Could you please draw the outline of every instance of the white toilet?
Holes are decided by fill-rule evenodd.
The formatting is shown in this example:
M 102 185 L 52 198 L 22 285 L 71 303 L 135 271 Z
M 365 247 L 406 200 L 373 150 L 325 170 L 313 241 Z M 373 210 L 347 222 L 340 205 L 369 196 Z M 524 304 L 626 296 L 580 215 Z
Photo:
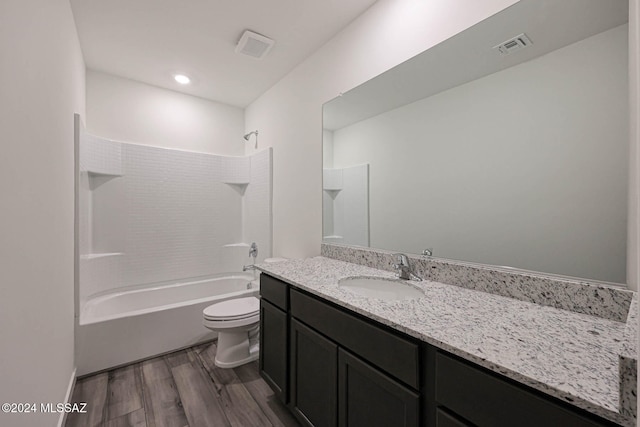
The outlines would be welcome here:
M 246 297 L 227 300 L 206 307 L 203 311 L 203 325 L 209 329 L 218 333 L 217 351 L 215 361 L 216 366 L 223 368 L 232 368 L 258 359 L 259 353 L 259 299 L 255 297 Z

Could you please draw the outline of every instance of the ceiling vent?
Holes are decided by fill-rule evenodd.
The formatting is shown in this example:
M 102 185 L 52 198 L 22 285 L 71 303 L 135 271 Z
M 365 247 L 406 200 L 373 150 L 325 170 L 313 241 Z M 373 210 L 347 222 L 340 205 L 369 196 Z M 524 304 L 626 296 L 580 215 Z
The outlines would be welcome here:
M 508 55 L 516 51 L 518 51 L 530 46 L 532 43 L 525 33 L 523 33 L 506 41 L 494 47 L 493 49 L 497 49 L 502 55 Z
M 275 41 L 252 31 L 246 30 L 240 39 L 236 47 L 235 52 L 258 59 L 264 58 L 268 53 L 275 43 Z

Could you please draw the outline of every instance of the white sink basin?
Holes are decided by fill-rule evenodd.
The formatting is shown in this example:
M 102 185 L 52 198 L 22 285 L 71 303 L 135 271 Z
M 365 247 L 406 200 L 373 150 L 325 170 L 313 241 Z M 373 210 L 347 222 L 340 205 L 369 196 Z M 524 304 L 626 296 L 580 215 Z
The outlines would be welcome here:
M 388 279 L 376 277 L 348 277 L 339 280 L 338 285 L 340 288 L 355 294 L 371 298 L 376 298 L 384 300 L 402 300 L 415 299 L 424 297 L 424 293 L 419 289 L 401 280 Z

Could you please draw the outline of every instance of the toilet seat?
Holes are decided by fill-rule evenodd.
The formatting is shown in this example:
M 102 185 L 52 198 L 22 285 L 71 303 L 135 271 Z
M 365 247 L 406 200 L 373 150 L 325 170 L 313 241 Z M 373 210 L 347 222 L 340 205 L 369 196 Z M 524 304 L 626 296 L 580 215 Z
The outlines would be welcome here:
M 203 315 L 205 320 L 220 322 L 221 321 L 229 321 L 246 319 L 255 317 L 259 315 L 259 300 L 254 297 L 246 297 L 242 298 L 232 299 L 214 304 L 207 307 L 203 310 Z

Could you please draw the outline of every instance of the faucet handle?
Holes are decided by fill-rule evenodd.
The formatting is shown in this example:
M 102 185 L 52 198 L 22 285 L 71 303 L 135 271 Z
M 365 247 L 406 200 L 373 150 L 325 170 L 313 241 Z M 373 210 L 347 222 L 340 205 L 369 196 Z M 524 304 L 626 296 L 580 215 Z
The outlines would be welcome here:
M 409 259 L 406 254 L 397 253 L 392 256 L 398 257 L 398 263 L 391 263 L 394 269 L 398 270 L 398 278 L 408 280 L 414 279 L 413 280 L 421 281 L 422 279 L 413 273 Z
M 398 257 L 398 264 L 393 264 L 398 266 L 404 266 L 408 267 L 410 266 L 408 257 L 404 254 L 400 253 L 397 253 L 392 256 L 397 257 Z
M 256 258 L 258 254 L 258 248 L 256 242 L 252 242 L 249 252 L 249 257 L 251 257 Z

